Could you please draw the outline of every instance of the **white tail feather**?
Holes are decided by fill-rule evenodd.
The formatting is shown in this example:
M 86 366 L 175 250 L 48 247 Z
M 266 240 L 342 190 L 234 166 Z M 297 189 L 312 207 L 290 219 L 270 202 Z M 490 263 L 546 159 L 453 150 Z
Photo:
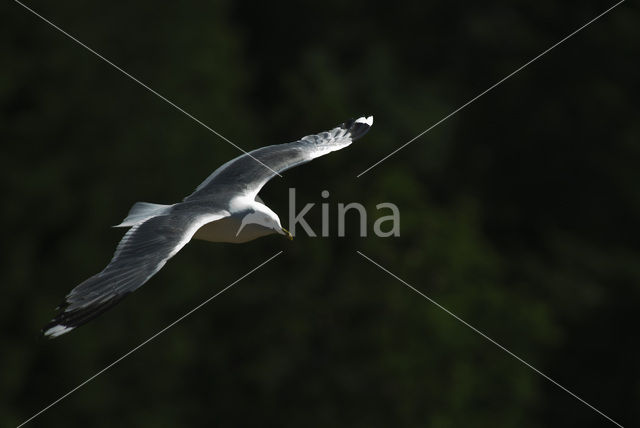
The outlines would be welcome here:
M 156 216 L 164 214 L 173 205 L 167 205 L 142 202 L 137 202 L 132 207 L 123 222 L 113 227 L 130 227 Z

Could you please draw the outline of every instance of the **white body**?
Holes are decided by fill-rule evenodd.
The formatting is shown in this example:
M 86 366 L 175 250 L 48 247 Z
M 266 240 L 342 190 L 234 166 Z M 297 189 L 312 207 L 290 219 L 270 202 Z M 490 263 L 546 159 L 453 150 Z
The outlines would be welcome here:
M 285 235 L 279 217 L 269 208 L 265 205 L 259 202 L 246 197 L 239 197 L 231 201 L 230 206 L 235 214 L 206 224 L 199 228 L 194 235 L 193 239 L 215 242 L 244 243 L 258 238 L 264 236 L 276 233 Z

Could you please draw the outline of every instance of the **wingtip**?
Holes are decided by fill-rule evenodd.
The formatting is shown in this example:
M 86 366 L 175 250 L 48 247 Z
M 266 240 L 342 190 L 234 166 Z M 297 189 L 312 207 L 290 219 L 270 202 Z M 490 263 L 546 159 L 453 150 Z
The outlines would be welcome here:
M 373 116 L 372 115 L 368 116 L 363 116 L 358 118 L 354 120 L 352 119 L 342 124 L 340 128 L 346 129 L 349 133 L 352 140 L 355 140 L 362 137 L 368 132 L 371 127 L 373 123 Z
M 57 324 L 50 327 L 45 327 L 42 332 L 45 337 L 52 339 L 67 333 L 74 329 L 74 327 L 65 326 L 61 324 Z
M 372 115 L 370 116 L 364 116 L 357 119 L 356 120 L 355 122 L 358 123 L 363 123 L 369 125 L 367 126 L 372 126 L 373 124 L 373 117 Z

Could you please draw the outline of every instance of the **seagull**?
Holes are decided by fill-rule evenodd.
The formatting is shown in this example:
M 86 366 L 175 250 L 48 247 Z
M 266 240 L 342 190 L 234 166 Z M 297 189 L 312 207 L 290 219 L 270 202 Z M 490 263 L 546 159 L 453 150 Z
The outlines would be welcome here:
M 111 261 L 102 271 L 81 283 L 69 292 L 52 321 L 43 328 L 43 335 L 52 338 L 60 336 L 89 321 L 118 303 L 127 295 L 143 285 L 192 239 L 214 242 L 244 243 L 266 235 L 277 234 L 283 235 L 292 240 L 293 236 L 283 227 L 277 214 L 261 202 L 258 193 L 271 178 L 293 167 L 346 147 L 367 133 L 373 123 L 373 115 L 350 120 L 328 131 L 304 137 L 296 141 L 283 144 L 266 146 L 241 155 L 227 162 L 218 168 L 197 187 L 195 191 L 181 202 L 171 205 L 138 202 L 133 205 L 123 222 L 113 227 L 125 227 L 129 228 L 118 245 Z

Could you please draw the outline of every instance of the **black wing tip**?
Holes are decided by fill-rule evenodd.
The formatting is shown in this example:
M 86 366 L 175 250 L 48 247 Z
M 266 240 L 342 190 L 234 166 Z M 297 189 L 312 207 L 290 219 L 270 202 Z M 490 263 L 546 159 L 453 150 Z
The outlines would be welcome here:
M 61 335 L 65 334 L 95 318 L 119 302 L 131 292 L 126 292 L 120 295 L 112 297 L 110 299 L 86 306 L 70 310 L 70 304 L 66 299 L 58 308 L 60 311 L 42 330 L 42 334 L 46 337 L 53 339 Z
M 69 303 L 66 299 L 58 305 L 54 310 L 59 313 L 48 323 L 43 327 L 41 331 L 41 335 L 50 339 L 52 339 L 68 332 L 75 328 L 77 326 L 68 325 L 65 322 L 65 315 L 66 309 L 69 305 Z
M 373 123 L 373 116 L 363 116 L 356 119 L 351 119 L 347 121 L 340 125 L 340 128 L 347 130 L 351 136 L 351 139 L 354 140 L 358 139 L 365 135 L 369 130 Z

